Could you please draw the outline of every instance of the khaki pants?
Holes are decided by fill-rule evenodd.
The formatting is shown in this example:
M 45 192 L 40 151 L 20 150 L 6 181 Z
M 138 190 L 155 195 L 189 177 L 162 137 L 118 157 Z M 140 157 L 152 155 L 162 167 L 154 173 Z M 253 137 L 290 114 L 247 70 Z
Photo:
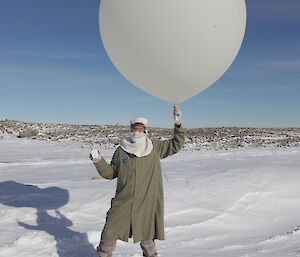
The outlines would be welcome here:
M 117 241 L 113 241 L 111 242 L 100 242 L 99 246 L 97 248 L 97 253 L 99 257 L 112 257 L 112 252 L 115 250 L 116 244 Z M 158 257 L 157 252 L 156 254 L 156 249 L 154 240 L 151 240 L 149 241 L 144 240 L 140 242 L 140 245 L 143 251 L 143 256 L 148 257 Z

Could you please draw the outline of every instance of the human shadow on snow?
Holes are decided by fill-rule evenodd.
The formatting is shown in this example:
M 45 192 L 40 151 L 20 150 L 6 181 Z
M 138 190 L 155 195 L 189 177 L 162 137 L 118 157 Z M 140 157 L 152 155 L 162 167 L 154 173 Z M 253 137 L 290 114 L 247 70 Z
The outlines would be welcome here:
M 93 246 L 88 240 L 87 234 L 74 231 L 69 228 L 73 224 L 71 220 L 64 216 L 58 209 L 68 203 L 69 199 L 69 192 L 65 189 L 57 187 L 39 188 L 38 186 L 21 184 L 14 181 L 7 181 L 3 182 L 0 182 L 0 203 L 4 205 L 15 207 L 28 207 L 35 208 L 37 217 L 35 226 L 18 221 L 18 225 L 29 230 L 43 231 L 53 236 L 56 242 L 57 253 L 59 257 L 96 257 L 97 255 Z M 47 210 L 55 210 L 56 218 L 48 214 Z

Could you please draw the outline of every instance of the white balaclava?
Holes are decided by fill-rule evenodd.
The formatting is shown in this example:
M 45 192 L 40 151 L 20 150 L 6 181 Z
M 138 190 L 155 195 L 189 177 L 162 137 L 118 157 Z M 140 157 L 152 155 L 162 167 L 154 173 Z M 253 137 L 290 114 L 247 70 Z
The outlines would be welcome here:
M 143 124 L 145 128 L 146 133 L 142 132 L 130 132 L 130 135 L 122 140 L 120 144 L 120 146 L 123 150 L 127 152 L 135 155 L 138 157 L 142 157 L 146 156 L 150 154 L 153 148 L 153 146 L 152 141 L 148 138 L 147 133 L 147 127 L 148 123 L 147 119 L 139 117 L 135 118 L 133 118 L 130 122 L 130 126 L 131 126 L 136 123 Z
M 144 125 L 145 129 L 145 133 L 149 132 L 147 130 L 147 128 L 148 122 L 146 118 L 138 117 L 136 117 L 130 120 L 130 124 L 131 126 L 137 123 L 142 124 Z

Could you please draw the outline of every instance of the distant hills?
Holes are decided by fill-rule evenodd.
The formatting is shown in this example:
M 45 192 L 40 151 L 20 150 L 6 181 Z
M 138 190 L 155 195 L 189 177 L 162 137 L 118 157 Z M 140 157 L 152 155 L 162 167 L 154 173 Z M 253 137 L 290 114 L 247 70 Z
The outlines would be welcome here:
M 220 127 L 218 128 L 200 128 L 186 129 L 186 140 L 184 149 L 199 150 L 224 150 L 233 148 L 252 147 L 300 147 L 300 128 L 251 128 L 229 127 Z M 122 138 L 126 136 L 129 131 L 129 126 L 109 125 L 81 125 L 61 124 L 39 123 L 9 120 L 0 120 L 0 134 L 8 134 L 40 140 L 64 142 L 75 141 L 88 146 L 100 145 L 107 148 L 115 148 L 119 143 Z M 150 139 L 167 139 L 172 137 L 173 133 L 173 129 L 148 127 Z

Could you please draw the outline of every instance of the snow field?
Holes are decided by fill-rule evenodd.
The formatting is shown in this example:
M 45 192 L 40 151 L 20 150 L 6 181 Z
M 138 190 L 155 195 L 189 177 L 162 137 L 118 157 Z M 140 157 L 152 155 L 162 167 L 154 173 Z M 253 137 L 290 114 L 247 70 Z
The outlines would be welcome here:
M 162 161 L 165 197 L 165 215 L 166 241 L 156 241 L 160 257 L 286 257 L 291 256 L 300 257 L 300 230 L 296 228 L 300 223 L 300 148 L 244 148 L 225 151 L 183 151 Z M 95 257 L 94 247 L 99 243 L 100 233 L 105 221 L 105 215 L 110 206 L 110 199 L 114 196 L 116 180 L 90 180 L 98 174 L 88 157 L 90 149 L 81 147 L 80 143 L 66 143 L 44 142 L 26 139 L 18 139 L 13 136 L 4 136 L 0 141 L 0 256 L 37 257 L 75 257 L 80 256 Z M 129 244 L 119 240 L 114 256 L 125 257 L 142 257 L 140 247 L 130 240 Z M 100 149 L 108 162 L 113 154 L 113 150 Z

